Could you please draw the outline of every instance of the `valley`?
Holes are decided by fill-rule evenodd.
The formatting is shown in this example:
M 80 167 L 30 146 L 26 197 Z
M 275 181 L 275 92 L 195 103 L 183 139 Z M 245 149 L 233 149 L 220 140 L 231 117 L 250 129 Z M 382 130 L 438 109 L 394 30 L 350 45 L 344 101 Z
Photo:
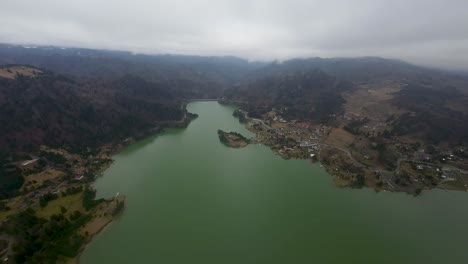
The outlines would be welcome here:
M 2 1 L 0 12 L 0 198 L 0 264 L 306 264 L 451 264 L 468 263 L 468 74 L 468 1 L 341 0 L 233 0 L 211 1 L 156 0 L 44 1 Z
M 25 49 L 20 46 L 0 45 L 0 123 L 0 181 L 1 259 L 27 263 L 51 262 L 73 263 L 96 234 L 123 215 L 128 206 L 129 197 L 125 191 L 115 190 L 101 194 L 94 184 L 112 168 L 116 155 L 156 135 L 187 130 L 201 138 L 179 145 L 173 142 L 167 150 L 180 151 L 188 165 L 198 169 L 196 162 L 206 164 L 206 151 L 228 156 L 220 163 L 229 168 L 229 155 L 267 146 L 272 152 L 289 161 L 282 172 L 286 175 L 295 170 L 294 164 L 307 160 L 331 176 L 336 186 L 373 189 L 378 192 L 402 192 L 417 196 L 439 191 L 467 191 L 468 177 L 468 95 L 468 76 L 423 68 L 399 61 L 376 58 L 336 59 L 298 59 L 277 63 L 252 62 L 232 57 L 154 56 L 81 49 Z M 238 157 L 237 164 L 245 167 L 244 174 L 250 175 L 266 163 L 251 163 Z M 301 164 L 298 178 L 308 174 Z M 204 174 L 215 175 L 211 172 L 205 164 Z M 156 150 L 152 155 L 165 155 Z M 206 115 L 199 117 L 197 110 Z M 199 130 L 188 129 L 193 125 Z

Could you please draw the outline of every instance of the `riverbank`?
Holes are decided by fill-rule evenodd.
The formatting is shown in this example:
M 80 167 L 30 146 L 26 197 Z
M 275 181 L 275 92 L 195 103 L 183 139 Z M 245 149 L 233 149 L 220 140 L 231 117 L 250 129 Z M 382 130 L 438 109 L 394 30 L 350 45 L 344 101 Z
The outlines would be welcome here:
M 125 206 L 125 196 L 119 195 L 109 199 L 94 200 L 95 192 L 91 186 L 94 182 L 113 162 L 112 157 L 122 151 L 125 147 L 149 136 L 161 133 L 166 128 L 180 128 L 185 127 L 198 116 L 187 112 L 180 121 L 160 122 L 154 127 L 136 134 L 118 143 L 113 144 L 109 143 L 95 149 L 85 149 L 83 153 L 72 153 L 64 148 L 53 148 L 49 146 L 41 146 L 39 152 L 27 154 L 30 160 L 18 161 L 16 165 L 21 169 L 25 180 L 21 189 L 21 194 L 12 199 L 2 201 L 3 209 L 0 213 L 2 230 L 13 230 L 18 223 L 14 218 L 26 214 L 38 219 L 44 219 L 46 225 L 54 222 L 57 217 L 61 219 L 70 219 L 66 224 L 71 233 L 67 235 L 67 242 L 61 242 L 56 245 L 70 243 L 70 249 L 66 250 L 70 256 L 71 252 L 78 251 L 75 257 L 54 256 L 58 258 L 52 262 L 67 263 L 77 263 L 85 247 L 107 226 L 123 213 Z M 27 238 L 18 237 L 5 242 L 10 249 L 18 240 L 23 241 L 23 247 L 29 247 Z M 16 253 L 8 249 L 8 251 L 2 251 L 1 259 L 15 259 Z M 31 232 L 36 232 L 46 226 L 25 226 L 21 229 L 33 228 Z M 55 253 L 48 253 L 47 259 L 53 258 Z M 48 249 L 41 249 L 45 253 Z M 60 252 L 59 249 L 52 252 Z M 118 209 L 118 213 L 114 212 Z

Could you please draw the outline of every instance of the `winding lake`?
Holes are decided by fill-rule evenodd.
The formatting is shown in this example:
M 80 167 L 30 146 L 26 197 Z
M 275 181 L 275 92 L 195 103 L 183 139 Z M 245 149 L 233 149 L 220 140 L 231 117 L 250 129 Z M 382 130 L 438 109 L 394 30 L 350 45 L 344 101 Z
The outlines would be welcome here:
M 370 263 L 468 263 L 468 194 L 463 192 L 425 191 L 419 198 L 400 193 L 376 192 L 369 189 L 353 190 L 334 187 L 330 176 L 320 167 L 303 160 L 284 160 L 262 145 L 250 145 L 243 149 L 232 149 L 220 144 L 216 130 L 236 131 L 246 135 L 252 135 L 232 116 L 233 108 L 213 102 L 195 102 L 188 105 L 188 110 L 200 116 L 185 129 L 175 129 L 129 146 L 113 158 L 115 162 L 94 185 L 100 197 L 112 197 L 118 192 L 127 195 L 127 208 L 124 214 L 93 240 L 81 257 L 81 263 L 88 264 L 148 263 L 165 264 L 235 264 Z

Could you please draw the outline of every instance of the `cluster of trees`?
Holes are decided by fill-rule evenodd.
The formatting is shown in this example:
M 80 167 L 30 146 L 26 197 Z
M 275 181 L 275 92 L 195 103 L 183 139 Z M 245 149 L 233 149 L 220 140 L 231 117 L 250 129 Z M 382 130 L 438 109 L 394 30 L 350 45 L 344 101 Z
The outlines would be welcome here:
M 239 141 L 242 141 L 249 142 L 249 139 L 248 139 L 241 134 L 236 132 L 230 132 L 228 133 L 223 131 L 219 129 L 218 132 L 218 136 L 220 141 L 224 144 L 228 142 L 228 139 L 227 134 L 229 134 L 233 135 L 237 137 Z
M 416 83 L 411 83 L 399 92 L 395 100 L 396 105 L 412 112 L 407 113 L 392 121 L 393 130 L 386 134 L 395 136 L 408 135 L 415 136 L 425 141 L 429 144 L 438 144 L 442 142 L 449 142 L 455 144 L 464 144 L 468 143 L 468 116 L 466 113 L 468 106 L 466 103 L 468 97 L 454 87 L 449 86 L 439 85 L 435 82 L 429 87 Z M 446 106 L 452 103 L 461 107 L 461 111 L 457 111 L 452 108 Z
M 366 116 L 366 118 L 359 119 L 355 119 L 343 127 L 343 129 L 350 133 L 354 135 L 360 135 L 361 131 L 360 130 L 361 127 L 369 122 L 369 120 Z
M 89 188 L 85 188 L 83 192 L 83 198 L 82 203 L 83 207 L 87 210 L 89 210 L 93 208 L 102 202 L 106 201 L 103 198 L 95 200 L 96 194 L 96 190 Z
M 24 181 L 22 170 L 15 165 L 11 163 L 7 160 L 0 159 L 0 199 L 5 199 L 9 197 L 13 196 L 17 194 L 19 189 L 22 185 Z
M 40 156 L 55 164 L 57 164 L 61 165 L 65 164 L 67 160 L 66 159 L 65 157 L 58 153 L 44 151 L 40 151 Z
M 47 206 L 48 202 L 59 198 L 59 195 L 54 193 L 46 193 L 39 199 L 39 203 L 41 207 L 43 207 Z
M 247 121 L 245 116 L 239 109 L 235 109 L 237 110 L 234 110 L 233 115 L 234 117 L 238 118 L 240 123 L 246 123 L 246 121 Z
M 34 210 L 28 209 L 14 216 L 7 223 L 2 226 L 2 231 L 14 236 L 18 239 L 13 248 L 15 252 L 14 260 L 18 263 L 56 263 L 60 256 L 69 257 L 75 257 L 78 253 L 86 238 L 76 231 L 83 225 L 91 219 L 91 215 L 83 214 L 76 212 L 68 218 L 62 214 L 54 215 L 48 220 L 36 216 Z
M 366 183 L 366 177 L 361 174 L 360 174 L 356 176 L 353 182 L 354 186 L 360 188 L 364 187 Z
M 364 187 L 366 183 L 366 179 L 364 175 L 364 170 L 360 167 L 348 162 L 344 162 L 340 165 L 340 169 L 349 173 L 355 174 L 354 175 L 354 176 L 351 183 L 353 187 L 359 188 Z
M 454 115 L 447 115 L 442 112 L 431 113 L 438 110 L 434 109 L 431 112 L 419 111 L 413 114 L 405 114 L 398 118 L 393 124 L 393 130 L 391 131 L 391 135 L 399 136 L 404 135 L 412 135 L 424 140 L 426 143 L 436 145 L 442 142 L 450 142 L 454 144 L 464 144 L 468 143 L 468 123 L 468 115 L 463 116 L 462 118 L 458 118 Z
M 310 69 L 308 70 L 300 70 L 294 71 L 289 74 L 280 73 L 270 74 L 264 74 L 257 75 L 244 83 L 226 90 L 224 94 L 226 101 L 241 102 L 247 103 L 242 107 L 248 111 L 250 116 L 255 117 L 259 117 L 263 114 L 269 111 L 274 107 L 285 109 L 282 114 L 285 118 L 326 122 L 334 117 L 332 116 L 342 111 L 342 105 L 345 102 L 340 93 L 347 90 L 353 89 L 353 85 L 349 82 L 337 80 L 318 69 Z
M 124 201 L 118 201 L 115 208 L 114 209 L 112 213 L 113 216 L 116 216 L 117 215 L 124 209 L 125 205 Z
M 216 131 L 218 132 L 218 136 L 220 141 L 222 142 L 220 143 L 226 144 L 228 142 L 228 138 L 226 137 L 226 133 L 224 131 L 220 130 Z
M 71 187 L 67 188 L 63 193 L 62 191 L 62 197 L 79 193 L 83 191 L 83 187 L 81 186 L 77 186 L 79 187 Z

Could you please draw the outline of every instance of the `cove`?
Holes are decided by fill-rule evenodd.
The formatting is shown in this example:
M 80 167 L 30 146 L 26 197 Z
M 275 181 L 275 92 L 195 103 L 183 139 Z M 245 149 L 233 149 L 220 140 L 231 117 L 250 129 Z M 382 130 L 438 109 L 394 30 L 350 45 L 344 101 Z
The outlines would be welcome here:
M 335 187 L 330 176 L 319 166 L 303 160 L 284 160 L 262 145 L 250 145 L 242 149 L 231 149 L 219 143 L 216 130 L 235 131 L 247 136 L 252 136 L 232 115 L 234 108 L 213 102 L 193 102 L 187 106 L 189 111 L 200 115 L 185 129 L 170 130 L 132 145 L 114 157 L 115 161 L 94 184 L 99 197 L 112 197 L 118 192 L 127 196 L 127 208 L 123 215 L 109 226 L 90 243 L 79 261 L 84 264 L 111 263 L 205 264 L 302 263 L 468 263 L 468 193 L 448 192 L 440 190 L 425 191 L 419 198 L 400 193 L 376 192 L 369 189 L 344 189 Z

